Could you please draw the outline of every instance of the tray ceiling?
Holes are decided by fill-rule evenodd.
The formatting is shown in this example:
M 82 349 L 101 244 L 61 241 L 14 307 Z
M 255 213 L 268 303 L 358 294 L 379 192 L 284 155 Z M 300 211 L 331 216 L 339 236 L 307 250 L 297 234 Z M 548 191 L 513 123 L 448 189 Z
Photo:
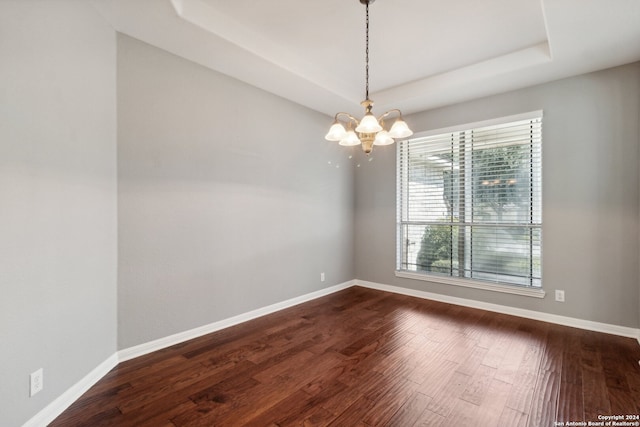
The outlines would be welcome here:
M 427 109 L 640 60 L 640 0 L 452 0 L 448 1 L 402 0 L 378 0 L 370 6 L 370 96 L 376 103 L 374 112 L 397 107 L 408 113 Z M 92 0 L 97 9 L 118 31 L 318 111 L 331 115 L 338 111 L 361 113 L 359 103 L 364 97 L 364 28 L 365 8 L 356 0 L 325 0 L 317 2 L 294 0 L 135 0 Z

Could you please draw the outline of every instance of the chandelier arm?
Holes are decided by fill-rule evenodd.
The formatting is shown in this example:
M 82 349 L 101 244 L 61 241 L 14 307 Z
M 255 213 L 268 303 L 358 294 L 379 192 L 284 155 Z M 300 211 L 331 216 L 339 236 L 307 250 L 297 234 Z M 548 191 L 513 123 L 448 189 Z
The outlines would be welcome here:
M 385 118 L 391 114 L 391 113 L 396 112 L 398 113 L 401 118 L 402 116 L 402 112 L 398 109 L 394 109 L 387 111 L 378 117 L 378 119 L 379 121 Z
M 348 113 L 344 112 L 339 112 L 335 114 L 334 120 L 338 121 L 339 120 L 339 116 L 345 116 L 352 121 L 357 124 L 359 123 L 357 119 L 355 117 Z

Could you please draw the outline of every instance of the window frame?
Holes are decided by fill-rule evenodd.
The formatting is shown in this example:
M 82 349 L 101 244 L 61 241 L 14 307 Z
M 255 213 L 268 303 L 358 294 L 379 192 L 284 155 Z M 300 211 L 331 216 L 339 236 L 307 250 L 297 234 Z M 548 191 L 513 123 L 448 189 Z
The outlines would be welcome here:
M 526 296 L 540 298 L 544 298 L 545 294 L 542 283 L 542 266 L 540 266 L 540 287 L 479 280 L 475 278 L 465 278 L 436 274 L 424 271 L 402 270 L 402 258 L 404 253 L 401 247 L 402 232 L 403 225 L 409 223 L 403 220 L 403 203 L 401 197 L 403 182 L 401 182 L 403 176 L 401 172 L 402 163 L 402 147 L 406 146 L 407 141 L 438 135 L 474 130 L 474 129 L 526 120 L 538 119 L 543 120 L 543 110 L 538 110 L 530 112 L 502 117 L 493 119 L 426 131 L 415 134 L 411 138 L 398 143 L 397 152 L 396 179 L 396 207 L 397 211 L 396 226 L 396 277 L 405 278 L 465 287 Z M 540 199 L 542 199 L 542 138 L 540 144 Z M 541 240 L 540 247 L 540 261 L 542 264 L 542 255 L 543 249 Z M 542 233 L 542 211 L 540 218 L 539 228 Z

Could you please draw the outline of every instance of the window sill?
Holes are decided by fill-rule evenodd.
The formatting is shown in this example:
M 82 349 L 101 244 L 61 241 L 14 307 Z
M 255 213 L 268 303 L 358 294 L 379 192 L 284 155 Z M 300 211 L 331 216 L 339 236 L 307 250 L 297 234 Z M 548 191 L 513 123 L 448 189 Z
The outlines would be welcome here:
M 466 279 L 462 280 L 457 278 L 423 274 L 414 272 L 404 271 L 396 271 L 394 276 L 398 277 L 425 281 L 452 285 L 498 292 L 507 293 L 531 297 L 538 298 L 544 298 L 546 293 L 542 288 L 531 288 L 516 286 L 496 284 Z

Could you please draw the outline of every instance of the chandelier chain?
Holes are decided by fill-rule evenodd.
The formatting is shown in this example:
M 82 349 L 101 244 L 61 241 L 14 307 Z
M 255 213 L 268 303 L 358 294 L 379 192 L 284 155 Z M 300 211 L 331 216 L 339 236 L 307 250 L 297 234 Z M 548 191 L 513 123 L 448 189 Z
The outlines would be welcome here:
M 351 146 L 360 145 L 367 156 L 372 150 L 374 145 L 386 145 L 393 144 L 396 139 L 410 137 L 413 133 L 402 118 L 402 112 L 398 109 L 393 109 L 385 112 L 377 118 L 372 113 L 373 102 L 369 98 L 369 84 L 370 70 L 369 61 L 370 51 L 369 47 L 370 37 L 369 33 L 370 27 L 369 5 L 376 0 L 358 0 L 366 7 L 365 68 L 365 98 L 360 104 L 365 110 L 365 116 L 360 120 L 346 112 L 340 112 L 335 115 L 334 122 L 324 139 L 331 141 L 335 141 L 344 146 Z M 386 129 L 383 119 L 393 113 L 400 115 L 391 126 Z
M 369 101 L 369 1 L 366 1 L 365 5 L 366 7 L 366 50 L 365 48 L 366 55 L 366 65 L 365 69 L 366 79 L 366 95 L 365 99 Z

